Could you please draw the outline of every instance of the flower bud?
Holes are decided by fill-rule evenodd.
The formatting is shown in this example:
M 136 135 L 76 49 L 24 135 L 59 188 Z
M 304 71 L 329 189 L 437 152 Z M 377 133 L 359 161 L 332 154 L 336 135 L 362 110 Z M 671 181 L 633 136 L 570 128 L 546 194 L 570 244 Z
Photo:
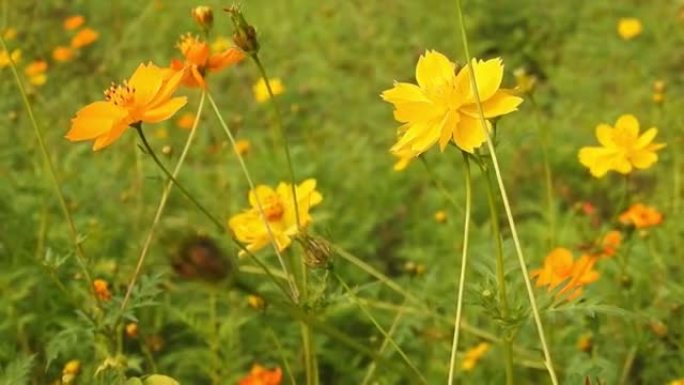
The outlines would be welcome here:
M 202 5 L 196 7 L 191 10 L 191 14 L 194 20 L 206 31 L 210 30 L 212 28 L 214 19 L 213 12 L 209 6 Z
M 332 246 L 323 238 L 311 236 L 304 233 L 297 238 L 303 247 L 305 254 L 305 263 L 312 268 L 319 268 L 328 266 L 332 252 Z
M 233 41 L 237 47 L 243 50 L 246 54 L 251 55 L 257 54 L 259 50 L 259 45 L 255 28 L 246 21 L 239 7 L 234 5 L 224 10 L 229 13 L 235 29 L 233 35 Z

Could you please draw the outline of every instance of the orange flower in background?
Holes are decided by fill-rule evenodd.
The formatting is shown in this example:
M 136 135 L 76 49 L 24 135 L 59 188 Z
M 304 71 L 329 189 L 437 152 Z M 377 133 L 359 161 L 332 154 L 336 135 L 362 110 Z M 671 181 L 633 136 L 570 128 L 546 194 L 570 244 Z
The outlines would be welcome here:
M 255 364 L 252 368 L 247 376 L 240 380 L 239 385 L 280 385 L 282 380 L 282 370 L 278 367 L 272 370 L 269 370 L 257 364 Z
M 235 151 L 240 155 L 246 155 L 249 151 L 251 147 L 251 144 L 249 140 L 244 139 L 240 139 L 236 141 L 235 146 Z
M 108 301 L 111 299 L 112 295 L 109 289 L 109 283 L 102 279 L 95 279 L 92 284 L 93 286 L 93 290 L 96 296 L 102 301 Z
M 599 272 L 592 270 L 597 258 L 586 255 L 584 255 L 575 261 L 570 250 L 563 248 L 556 248 L 549 253 L 546 257 L 542 268 L 531 271 L 531 277 L 537 279 L 536 284 L 537 287 L 548 286 L 549 291 L 564 283 L 566 284 L 557 294 L 559 298 L 567 294 L 567 300 L 571 300 L 579 296 L 582 292 L 582 287 L 599 279 Z
M 84 16 L 78 15 L 74 15 L 64 20 L 63 26 L 65 30 L 74 30 L 78 28 L 84 24 L 85 20 Z
M 604 236 L 601 242 L 602 252 L 601 250 L 601 255 L 605 257 L 612 257 L 615 253 L 618 247 L 621 245 L 623 237 L 622 238 L 622 233 L 616 230 L 611 230 Z
M 184 57 L 184 62 L 174 58 L 171 63 L 171 68 L 178 71 L 184 70 L 183 84 L 189 87 L 199 87 L 206 88 L 205 76 L 210 72 L 216 72 L 221 70 L 244 59 L 245 55 L 241 50 L 235 47 L 231 47 L 220 53 L 216 53 L 212 54 L 210 47 L 206 42 L 191 34 L 187 34 L 182 36 L 177 46 Z
M 73 59 L 74 55 L 74 50 L 69 47 L 63 46 L 58 46 L 53 50 L 52 55 L 53 59 L 58 62 L 67 62 Z
M 65 137 L 71 141 L 94 140 L 93 150 L 99 150 L 109 145 L 119 138 L 129 126 L 142 123 L 157 123 L 170 118 L 187 103 L 186 97 L 172 97 L 180 83 L 183 73 L 170 71 L 160 68 L 153 64 L 140 64 L 129 80 L 120 85 L 112 85 L 105 93 L 105 100 L 92 103 L 80 109 L 72 120 L 71 128 Z
M 589 169 L 590 173 L 595 177 L 603 177 L 609 171 L 615 171 L 621 174 L 628 174 L 634 169 L 646 169 L 652 166 L 658 159 L 657 151 L 665 147 L 663 143 L 652 143 L 658 131 L 654 126 L 639 136 L 640 125 L 636 117 L 630 114 L 626 114 L 619 117 L 614 127 L 604 123 L 600 124 L 596 127 L 596 136 L 601 146 L 581 148 L 578 154 L 580 163 Z
M 638 229 L 644 229 L 661 224 L 663 220 L 663 215 L 653 207 L 645 205 L 641 203 L 634 204 L 626 211 L 619 216 L 619 221 L 624 224 L 633 226 Z
M 35 60 L 29 64 L 25 67 L 24 71 L 29 81 L 33 85 L 40 86 L 46 83 L 47 79 L 46 73 L 48 66 L 47 62 L 43 60 Z
M 191 112 L 188 112 L 183 114 L 176 120 L 176 124 L 179 128 L 183 129 L 188 130 L 192 129 L 195 119 L 195 114 Z
M 98 32 L 90 28 L 84 28 L 77 33 L 71 40 L 71 48 L 78 49 L 87 46 L 93 43 L 97 40 L 99 36 Z

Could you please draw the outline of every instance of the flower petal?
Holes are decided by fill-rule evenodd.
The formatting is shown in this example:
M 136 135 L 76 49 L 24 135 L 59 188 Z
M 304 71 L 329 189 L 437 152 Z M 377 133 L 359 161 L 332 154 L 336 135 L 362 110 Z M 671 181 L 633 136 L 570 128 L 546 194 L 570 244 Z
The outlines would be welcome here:
M 453 139 L 459 148 L 469 153 L 473 153 L 474 149 L 479 147 L 487 140 L 485 132 L 482 128 L 480 120 L 476 119 L 464 114 L 462 114 L 458 123 L 453 133 Z M 491 126 L 487 120 L 487 129 L 490 130 Z
M 144 112 L 141 118 L 142 121 L 148 123 L 154 123 L 162 121 L 168 119 L 172 116 L 187 103 L 187 97 L 176 97 L 164 103 L 153 109 Z
M 152 63 L 148 63 L 147 65 L 141 63 L 128 81 L 129 86 L 134 89 L 135 101 L 135 105 L 138 107 L 145 107 L 151 102 L 161 87 L 163 78 L 161 69 Z
M 99 101 L 90 104 L 80 109 L 72 120 L 71 128 L 65 137 L 72 141 L 90 140 L 103 135 L 110 131 L 117 123 L 125 118 L 127 114 L 125 110 L 111 103 L 103 101 Z
M 605 147 L 615 147 L 615 143 L 613 139 L 613 134 L 614 128 L 607 124 L 603 123 L 596 126 L 595 133 L 597 138 L 600 144 Z
M 419 86 L 424 89 L 429 90 L 453 81 L 455 74 L 455 64 L 450 61 L 445 55 L 433 50 L 434 51 L 426 51 L 426 53 L 419 58 L 416 68 L 416 79 Z
M 219 54 L 213 55 L 209 58 L 207 67 L 209 71 L 219 71 L 233 64 L 235 64 L 241 61 L 246 57 L 245 53 L 241 50 L 237 48 L 233 47 Z
M 110 130 L 108 134 L 98 137 L 95 141 L 92 148 L 95 152 L 108 146 L 114 142 L 125 132 L 128 127 L 126 123 L 122 121 L 117 124 Z
M 500 87 L 503 77 L 503 66 L 501 58 L 496 58 L 485 61 L 473 59 L 472 64 L 474 71 L 480 98 L 482 102 L 492 97 Z M 471 96 L 473 101 L 475 100 L 474 96 L 474 92 L 470 92 Z
M 637 119 L 634 115 L 630 114 L 624 114 L 619 117 L 615 124 L 615 128 L 625 132 L 631 137 L 635 138 L 638 136 L 639 128 L 639 123 Z
M 513 95 L 507 91 L 503 90 L 499 90 L 490 98 L 482 101 L 482 106 L 485 118 L 492 118 L 507 114 L 511 112 L 516 111 L 518 106 L 524 101 L 522 98 Z M 479 117 L 479 111 L 476 103 L 472 103 L 461 108 L 461 110 L 472 117 Z

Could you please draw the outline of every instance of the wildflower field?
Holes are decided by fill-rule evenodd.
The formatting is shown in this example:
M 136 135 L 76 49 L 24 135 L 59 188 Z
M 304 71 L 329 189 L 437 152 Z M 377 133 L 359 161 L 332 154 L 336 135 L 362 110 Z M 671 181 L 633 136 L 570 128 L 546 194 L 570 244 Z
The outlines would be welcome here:
M 393 0 L 389 1 L 244 0 L 240 5 L 217 1 L 0 1 L 0 336 L 0 385 L 48 384 L 203 385 L 541 384 L 626 385 L 684 384 L 684 225 L 681 221 L 684 131 L 684 2 L 676 1 Z

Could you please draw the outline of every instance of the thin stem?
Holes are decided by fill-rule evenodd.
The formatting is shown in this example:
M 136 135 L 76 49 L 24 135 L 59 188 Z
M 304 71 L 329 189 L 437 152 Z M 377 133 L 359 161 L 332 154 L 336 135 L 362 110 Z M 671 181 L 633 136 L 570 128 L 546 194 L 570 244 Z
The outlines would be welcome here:
M 270 327 L 266 330 L 273 341 L 281 357 L 285 371 L 289 380 L 291 385 L 297 385 L 291 368 L 288 362 L 282 345 L 276 335 L 274 331 Z
M 457 298 L 457 308 L 454 323 L 454 331 L 451 350 L 449 367 L 448 384 L 450 385 L 454 384 L 456 362 L 456 358 L 460 333 L 460 329 L 462 314 L 463 297 L 465 289 L 465 284 L 468 250 L 470 219 L 472 196 L 472 187 L 470 167 L 467 153 L 462 153 L 464 162 L 465 172 L 465 181 L 466 196 L 464 222 L 464 234 L 461 259 L 461 264 Z
M 1 48 L 8 53 L 9 63 L 18 89 L 20 93 L 35 135 L 38 142 L 41 154 L 49 174 L 61 208 L 68 225 L 70 238 L 75 250 L 76 260 L 89 287 L 89 291 L 99 304 L 100 300 L 94 291 L 92 279 L 87 267 L 85 254 L 82 248 L 78 233 L 72 216 L 65 199 L 56 170 L 49 155 L 45 141 L 41 130 L 38 125 L 20 77 L 15 64 L 4 40 L 0 33 L 0 40 Z
M 282 270 L 287 274 L 291 293 L 290 294 L 291 299 L 298 304 L 300 295 L 292 274 L 287 268 L 284 259 L 275 239 L 272 229 L 265 214 L 261 200 L 256 193 L 256 189 L 250 173 L 244 161 L 244 159 L 237 149 L 236 143 L 233 135 L 222 116 L 211 94 L 207 92 L 209 101 L 218 119 L 220 124 L 227 136 L 233 148 L 239 164 L 247 181 L 251 191 L 254 191 L 255 198 L 257 205 L 257 209 L 267 231 L 270 240 L 273 247 Z
M 487 124 L 481 102 L 469 50 L 461 3 L 461 0 L 456 0 L 461 36 L 467 63 L 469 70 L 471 83 L 478 108 L 479 115 L 481 123 L 481 127 L 485 134 L 488 149 L 493 162 L 496 178 L 512 235 L 516 252 L 525 283 L 537 330 L 544 354 L 546 366 L 553 385 L 558 385 L 558 380 L 554 369 L 549 347 L 547 345 L 540 313 L 538 309 L 532 286 L 523 253 L 518 236 L 516 227 L 501 174 L 499 165 L 495 150 L 487 128 Z
M 186 157 L 196 135 L 200 117 L 204 108 L 205 96 L 204 91 L 201 96 L 193 125 L 189 134 L 182 152 L 172 174 L 169 174 L 149 146 L 141 129 L 136 128 L 148 152 L 164 172 L 169 176 L 169 180 L 166 184 L 162 193 L 153 221 L 149 228 L 140 253 L 137 264 L 132 277 L 129 283 L 120 310 L 122 315 L 128 303 L 134 286 L 141 272 L 144 262 L 149 250 L 151 243 L 164 210 L 172 188 L 175 185 L 188 196 L 187 192 L 176 182 L 176 178 L 185 161 Z M 190 196 L 191 201 L 197 205 L 203 213 L 207 214 L 210 219 L 220 227 L 220 222 L 217 223 L 211 214 L 210 214 Z
M 547 213 L 547 219 L 550 227 L 549 232 L 549 249 L 553 248 L 556 244 L 557 230 L 555 206 L 553 190 L 553 181 L 552 170 L 550 166 L 549 153 L 549 128 L 546 128 L 542 125 L 540 115 L 541 115 L 541 111 L 534 98 L 530 94 L 530 99 L 534 112 L 534 121 L 537 126 L 540 135 L 544 169 L 544 176 L 546 193 Z
M 399 308 L 393 321 L 388 332 L 387 332 L 389 336 L 392 336 L 398 327 L 400 318 L 404 315 L 404 304 L 406 303 L 406 299 L 403 303 Z M 370 381 L 377 367 L 377 363 L 372 362 L 369 366 L 361 385 L 367 385 Z M 380 354 L 386 350 L 390 343 L 390 339 L 385 337 L 382 343 L 378 352 Z M 359 300 L 363 305 L 364 301 Z
M 490 218 L 493 234 L 496 239 L 496 271 L 499 300 L 502 318 L 507 321 L 509 315 L 509 308 L 505 276 L 505 270 L 504 255 L 502 237 L 498 220 L 498 212 L 494 196 L 495 191 L 490 174 L 485 164 L 481 162 L 481 168 L 487 184 L 487 195 L 490 212 Z M 512 343 L 511 336 L 503 336 L 506 374 L 506 385 L 513 385 L 513 366 Z

